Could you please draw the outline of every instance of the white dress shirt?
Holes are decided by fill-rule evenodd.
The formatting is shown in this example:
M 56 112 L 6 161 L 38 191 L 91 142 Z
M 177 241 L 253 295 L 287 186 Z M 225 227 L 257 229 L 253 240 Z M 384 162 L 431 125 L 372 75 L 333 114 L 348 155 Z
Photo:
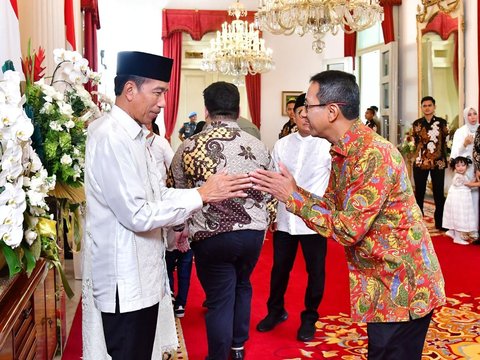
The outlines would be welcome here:
M 167 140 L 163 137 L 154 134 L 146 139 L 147 143 L 149 146 L 156 161 L 157 169 L 159 170 L 162 180 L 165 182 L 167 176 L 167 172 L 173 159 L 174 153 L 170 145 Z
M 310 136 L 303 137 L 298 133 L 293 133 L 282 138 L 275 143 L 272 156 L 278 170 L 278 162 L 283 163 L 296 180 L 297 185 L 319 196 L 323 195 L 328 184 L 331 166 L 331 157 L 329 152 L 331 145 L 327 140 Z M 316 232 L 307 227 L 302 219 L 286 210 L 284 203 L 279 202 L 277 209 L 277 230 L 285 232 L 294 235 L 315 234 Z
M 160 176 L 146 144 L 144 131 L 128 114 L 115 105 L 111 112 L 89 125 L 86 152 L 85 183 L 87 204 L 86 231 L 91 243 L 93 294 L 95 305 L 101 312 L 115 312 L 116 290 L 118 289 L 120 312 L 130 312 L 151 306 L 159 302 L 166 290 L 165 283 L 164 246 L 161 227 L 177 225 L 183 223 L 193 212 L 202 208 L 202 198 L 196 189 L 182 190 L 168 189 L 161 185 Z

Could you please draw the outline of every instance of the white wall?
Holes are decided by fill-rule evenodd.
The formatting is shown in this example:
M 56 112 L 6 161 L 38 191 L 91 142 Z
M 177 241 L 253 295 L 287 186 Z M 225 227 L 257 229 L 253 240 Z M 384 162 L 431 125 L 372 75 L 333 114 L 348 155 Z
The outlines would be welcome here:
M 269 147 L 273 146 L 282 125 L 288 118 L 281 116 L 281 91 L 290 90 L 307 90 L 309 77 L 322 70 L 321 63 L 322 59 L 338 58 L 343 56 L 343 37 L 341 33 L 336 36 L 327 36 L 325 40 L 327 45 L 323 54 L 318 55 L 311 48 L 312 35 L 307 35 L 302 38 L 294 35 L 290 36 L 274 35 L 265 32 L 264 36 L 267 46 L 272 48 L 276 69 L 262 76 L 262 138 Z M 162 8 L 186 9 L 226 10 L 233 0 L 201 0 L 201 8 L 199 0 L 138 0 L 134 2 L 130 0 L 99 0 L 101 27 L 99 34 L 99 49 L 106 49 L 106 60 L 112 75 L 115 71 L 115 53 L 120 50 L 138 50 L 161 54 L 162 50 L 161 32 L 162 26 Z M 399 45 L 399 120 L 403 121 L 407 127 L 418 117 L 416 22 L 416 7 L 420 0 L 404 0 L 399 9 L 400 18 L 398 39 Z M 466 103 L 478 106 L 477 30 L 476 19 L 477 3 L 472 0 L 465 0 L 465 16 L 466 90 L 465 95 Z M 248 10 L 256 10 L 258 0 L 245 0 L 243 2 Z M 113 83 L 113 78 L 104 77 L 107 87 Z M 115 16 L 107 16 L 113 9 L 117 10 Z

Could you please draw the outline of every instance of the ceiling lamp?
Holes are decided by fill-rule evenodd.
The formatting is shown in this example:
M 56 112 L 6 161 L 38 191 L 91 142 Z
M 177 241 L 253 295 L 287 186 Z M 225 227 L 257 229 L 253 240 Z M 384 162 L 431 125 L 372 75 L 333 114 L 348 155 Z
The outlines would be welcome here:
M 378 0 L 261 0 L 256 15 L 256 22 L 262 31 L 267 31 L 273 34 L 281 34 L 290 35 L 294 33 L 302 36 L 306 33 L 313 33 L 314 37 L 312 47 L 317 53 L 321 53 L 325 47 L 323 36 L 330 31 L 334 36 L 340 28 L 345 32 L 350 33 L 367 29 L 379 21 L 383 21 L 383 9 Z
M 230 24 L 226 22 L 223 23 L 221 32 L 217 31 L 216 38 L 211 40 L 210 44 L 210 48 L 204 50 L 201 68 L 203 71 L 214 72 L 218 72 L 235 77 L 233 82 L 237 85 L 244 85 L 244 77 L 249 73 L 253 75 L 266 72 L 274 68 L 274 64 L 272 60 L 272 50 L 265 47 L 265 43 L 264 39 L 259 38 L 259 31 L 254 28 L 254 23 L 250 24 L 246 21 L 240 19 L 240 17 L 244 17 L 248 14 L 243 5 L 237 1 L 228 8 L 228 15 L 236 17 Z

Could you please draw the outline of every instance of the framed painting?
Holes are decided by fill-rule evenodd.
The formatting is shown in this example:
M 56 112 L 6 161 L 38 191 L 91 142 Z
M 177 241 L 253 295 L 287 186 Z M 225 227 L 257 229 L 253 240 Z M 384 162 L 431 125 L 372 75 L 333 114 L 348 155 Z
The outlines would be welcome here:
M 281 112 L 283 116 L 288 116 L 286 109 L 287 102 L 291 100 L 296 100 L 297 97 L 301 94 L 302 94 L 302 91 L 282 91 L 282 107 Z

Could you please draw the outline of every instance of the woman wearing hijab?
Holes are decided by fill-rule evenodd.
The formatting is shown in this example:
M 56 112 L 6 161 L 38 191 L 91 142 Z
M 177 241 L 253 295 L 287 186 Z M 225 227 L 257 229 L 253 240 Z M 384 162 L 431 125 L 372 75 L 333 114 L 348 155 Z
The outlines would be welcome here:
M 477 131 L 479 127 L 478 120 L 477 111 L 473 106 L 468 106 L 463 110 L 464 125 L 457 129 L 454 134 L 450 158 L 453 159 L 459 156 L 468 157 L 473 159 L 475 166 L 468 167 L 466 175 L 471 179 L 475 181 L 475 170 L 480 169 L 480 132 Z M 477 214 L 479 211 L 479 192 L 478 188 L 472 188 L 472 198 L 474 205 L 474 210 Z M 476 217 L 477 222 L 474 227 L 478 229 L 478 217 Z

